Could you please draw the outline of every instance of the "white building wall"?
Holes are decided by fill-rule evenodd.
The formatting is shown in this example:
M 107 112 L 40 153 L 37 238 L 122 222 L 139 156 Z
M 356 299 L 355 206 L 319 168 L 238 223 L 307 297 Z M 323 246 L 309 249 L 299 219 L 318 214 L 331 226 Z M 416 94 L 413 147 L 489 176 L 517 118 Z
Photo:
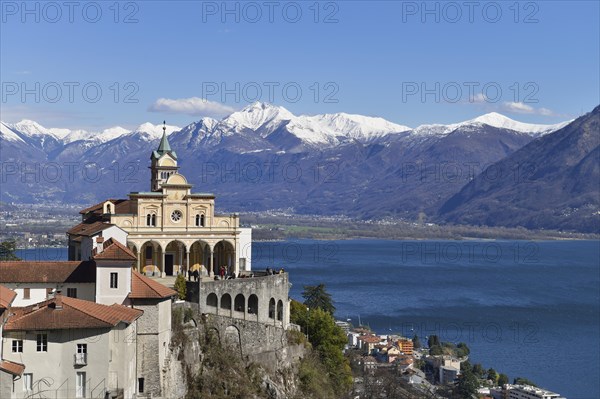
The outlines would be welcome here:
M 124 262 L 106 261 L 106 265 L 104 261 L 96 261 L 97 266 L 96 271 L 96 285 L 95 302 L 107 305 L 111 305 L 115 303 L 122 304 L 126 301 L 126 298 L 131 291 L 131 261 Z M 117 288 L 111 288 L 111 273 L 117 273 L 118 280 Z
M 133 398 L 136 392 L 136 327 L 135 323 L 131 325 L 126 325 L 125 323 L 121 323 L 110 332 L 110 354 L 109 373 L 114 375 L 110 379 L 111 383 L 116 382 L 114 386 L 108 385 L 109 390 L 120 388 L 124 390 L 124 398 Z
M 105 390 L 105 383 L 108 379 L 109 349 L 109 329 L 81 329 L 79 330 L 57 330 L 47 331 L 48 337 L 48 352 L 37 352 L 37 332 L 6 332 L 2 345 L 6 360 L 22 363 L 26 366 L 25 372 L 33 375 L 33 392 L 45 391 L 41 397 L 75 398 L 76 376 L 77 371 L 86 373 L 86 397 L 102 397 Z M 78 343 L 87 344 L 87 366 L 74 366 L 74 358 Z M 27 396 L 23 384 L 24 377 L 15 382 L 15 389 L 14 398 L 23 398 Z M 23 353 L 12 353 L 12 339 L 23 339 Z
M 17 293 L 12 306 L 17 307 L 29 306 L 46 300 L 47 298 L 47 289 L 51 289 L 60 290 L 64 296 L 67 296 L 67 288 L 77 288 L 77 298 L 85 300 L 94 301 L 95 297 L 95 283 L 3 283 L 1 284 L 11 289 Z M 24 299 L 24 288 L 30 288 L 30 299 Z
M 244 258 L 245 260 L 245 268 L 239 263 L 239 271 L 250 271 L 252 267 L 252 228 L 240 228 L 239 240 L 238 241 L 239 248 L 236 248 L 236 252 L 238 255 L 238 260 Z
M 127 241 L 128 233 L 119 227 L 117 226 L 112 226 L 95 235 L 90 237 L 83 237 L 81 245 L 81 260 L 90 260 L 93 250 L 104 244 L 102 243 L 97 243 L 96 238 L 101 235 L 105 239 L 102 241 L 106 241 L 111 238 L 126 246 L 127 246 Z

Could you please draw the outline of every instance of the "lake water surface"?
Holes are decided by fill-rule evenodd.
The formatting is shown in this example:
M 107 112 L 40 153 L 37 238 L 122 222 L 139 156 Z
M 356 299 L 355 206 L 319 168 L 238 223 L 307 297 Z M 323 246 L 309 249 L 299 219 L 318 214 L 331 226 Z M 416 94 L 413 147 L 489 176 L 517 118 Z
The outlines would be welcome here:
M 268 267 L 284 268 L 289 272 L 292 285 L 290 296 L 300 300 L 303 285 L 325 284 L 335 303 L 337 318 L 370 325 L 378 333 L 400 333 L 411 338 L 416 332 L 425 343 L 427 335 L 437 334 L 442 340 L 467 343 L 471 350 L 471 361 L 507 374 L 511 380 L 518 376 L 526 377 L 542 387 L 557 392 L 570 399 L 598 399 L 600 393 L 600 241 L 409 241 L 363 240 L 332 241 L 290 240 L 281 242 L 258 242 L 253 244 L 253 269 L 258 270 Z M 18 256 L 32 260 L 66 258 L 66 249 L 22 250 Z

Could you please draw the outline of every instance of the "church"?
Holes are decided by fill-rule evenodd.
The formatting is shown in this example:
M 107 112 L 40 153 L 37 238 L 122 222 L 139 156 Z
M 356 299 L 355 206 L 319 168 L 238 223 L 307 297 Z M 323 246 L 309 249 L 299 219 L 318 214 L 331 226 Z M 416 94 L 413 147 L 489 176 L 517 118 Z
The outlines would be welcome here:
M 167 128 L 163 125 L 163 135 L 158 148 L 151 153 L 151 173 L 150 192 L 130 192 L 127 199 L 109 199 L 80 211 L 83 221 L 68 231 L 69 260 L 87 260 L 103 241 L 113 237 L 122 242 L 126 236 L 127 245 L 137 257 L 137 270 L 142 273 L 163 276 L 169 276 L 195 269 L 207 276 L 218 275 L 221 267 L 225 267 L 229 275 L 251 270 L 251 228 L 240 228 L 238 214 L 222 215 L 215 214 L 215 195 L 210 193 L 193 193 L 185 177 L 179 173 L 178 159 L 175 151 L 171 149 L 166 133 Z
M 81 211 L 82 222 L 68 230 L 68 261 L 0 261 L 0 398 L 56 397 L 91 398 L 171 398 L 173 382 L 168 365 L 178 361 L 172 359 L 172 307 L 195 306 L 198 321 L 203 319 L 210 333 L 237 347 L 240 355 L 249 358 L 284 350 L 288 328 L 297 328 L 289 322 L 289 282 L 287 272 L 251 271 L 251 229 L 240 227 L 238 215 L 215 215 L 215 195 L 208 193 L 193 193 L 187 179 L 179 173 L 177 153 L 171 149 L 164 126 L 163 135 L 157 150 L 151 152 L 151 173 L 150 192 L 130 192 L 127 199 L 109 199 Z M 164 277 L 192 271 L 199 271 L 204 278 L 187 284 L 188 292 L 187 302 L 174 302 L 178 293 L 159 282 L 173 281 Z M 216 277 L 225 271 L 231 279 Z

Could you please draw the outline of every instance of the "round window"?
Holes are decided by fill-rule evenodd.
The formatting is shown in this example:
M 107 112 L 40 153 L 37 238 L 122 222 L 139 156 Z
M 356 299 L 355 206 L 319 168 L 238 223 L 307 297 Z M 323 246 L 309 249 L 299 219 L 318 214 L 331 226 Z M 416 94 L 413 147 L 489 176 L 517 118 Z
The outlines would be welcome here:
M 172 212 L 171 217 L 172 221 L 175 222 L 179 222 L 182 220 L 183 216 L 182 212 L 180 210 L 176 210 Z

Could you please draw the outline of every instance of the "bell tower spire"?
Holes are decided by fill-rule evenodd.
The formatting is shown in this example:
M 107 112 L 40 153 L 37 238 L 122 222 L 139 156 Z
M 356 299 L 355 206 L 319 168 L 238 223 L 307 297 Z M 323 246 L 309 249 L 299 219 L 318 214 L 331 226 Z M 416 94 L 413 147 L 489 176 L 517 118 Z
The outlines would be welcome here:
M 167 180 L 169 176 L 178 171 L 176 152 L 172 150 L 167 137 L 166 128 L 166 121 L 163 121 L 163 134 L 157 150 L 153 151 L 151 157 L 151 191 L 160 191 L 163 183 Z

